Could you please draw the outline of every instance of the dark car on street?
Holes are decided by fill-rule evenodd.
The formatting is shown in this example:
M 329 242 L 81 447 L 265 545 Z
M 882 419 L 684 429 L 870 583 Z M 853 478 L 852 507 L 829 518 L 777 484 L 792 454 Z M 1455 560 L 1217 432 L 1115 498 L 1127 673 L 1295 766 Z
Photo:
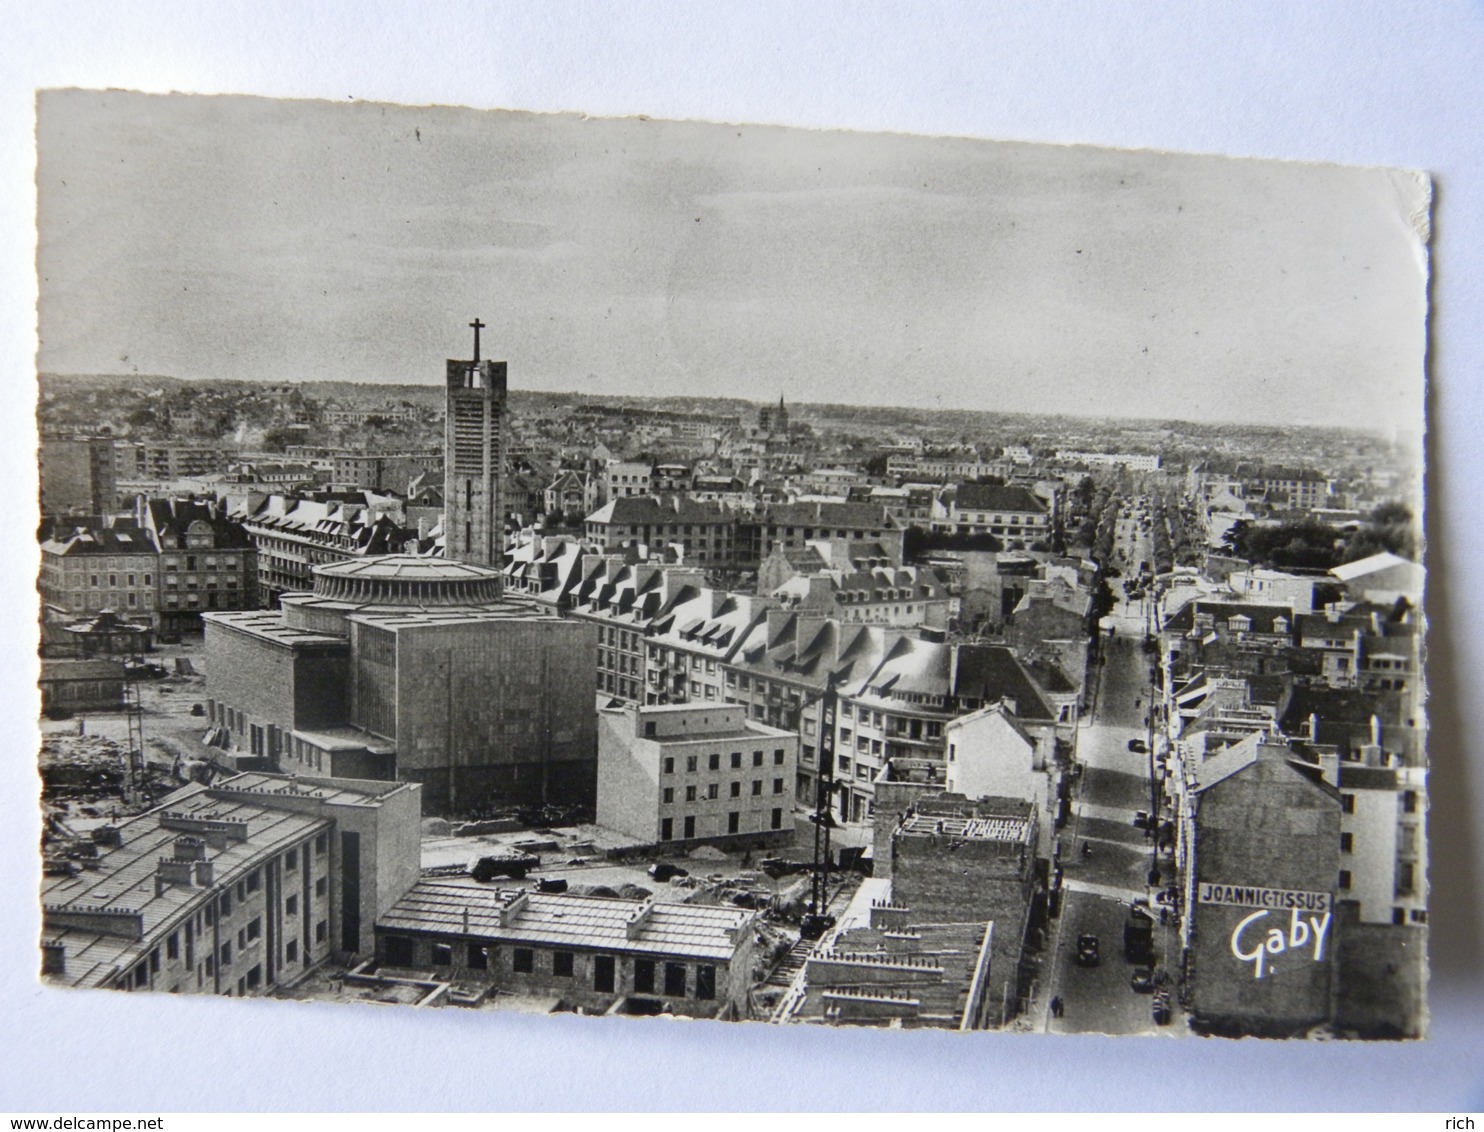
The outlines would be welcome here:
M 1145 741 L 1137 738 L 1128 741 L 1127 746 L 1127 750 L 1131 752 L 1144 754 L 1148 754 L 1148 747 Z
M 1139 993 L 1153 993 L 1155 989 L 1154 971 L 1150 968 L 1141 966 L 1134 969 L 1130 979 L 1130 988 Z
M 1097 936 L 1089 933 L 1080 935 L 1077 940 L 1076 961 L 1080 966 L 1089 967 L 1099 965 L 1099 940 Z
M 647 871 L 649 876 L 656 881 L 663 883 L 677 877 L 684 877 L 689 875 L 688 870 L 680 866 L 665 862 L 658 862 L 651 865 Z
M 1151 1005 L 1151 1012 L 1153 1020 L 1156 1024 L 1161 1026 L 1169 1024 L 1172 1018 L 1172 1006 L 1169 991 L 1157 991 L 1153 997 Z

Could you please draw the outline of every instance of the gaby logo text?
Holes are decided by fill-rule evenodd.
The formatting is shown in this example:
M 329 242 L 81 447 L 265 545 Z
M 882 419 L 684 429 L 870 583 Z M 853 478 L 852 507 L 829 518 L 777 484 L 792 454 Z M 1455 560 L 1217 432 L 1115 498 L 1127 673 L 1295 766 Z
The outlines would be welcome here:
M 1287 933 L 1281 927 L 1268 925 L 1265 933 L 1260 922 L 1271 914 L 1265 910 L 1244 917 L 1233 930 L 1230 941 L 1231 952 L 1238 959 L 1252 964 L 1254 977 L 1259 979 L 1274 970 L 1273 958 L 1290 951 L 1300 952 L 1299 958 L 1308 958 L 1315 962 L 1322 961 L 1326 934 L 1333 914 L 1327 911 L 1320 917 L 1303 917 L 1297 908 L 1290 913 Z M 1312 945 L 1312 956 L 1306 956 L 1300 951 Z

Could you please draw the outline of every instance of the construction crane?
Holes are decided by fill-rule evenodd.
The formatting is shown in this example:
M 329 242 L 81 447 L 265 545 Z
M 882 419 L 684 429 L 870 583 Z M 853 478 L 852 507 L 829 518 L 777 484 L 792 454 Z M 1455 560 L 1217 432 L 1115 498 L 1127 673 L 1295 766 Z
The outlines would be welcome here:
M 831 811 L 836 787 L 835 774 L 835 729 L 838 701 L 835 673 L 831 672 L 827 677 L 826 689 L 800 704 L 800 711 L 816 702 L 820 703 L 820 727 L 814 813 L 809 817 L 814 826 L 809 913 L 801 922 L 800 938 L 812 940 L 820 938 L 834 923 L 834 918 L 827 914 L 829 899 L 827 887 L 831 863 L 831 833 L 834 823 Z
M 145 749 L 142 723 L 143 707 L 139 683 L 140 675 L 145 669 L 145 662 L 136 637 L 130 653 L 124 665 L 125 681 L 125 712 L 127 728 L 127 741 L 123 752 L 124 772 L 122 795 L 126 806 L 136 806 L 140 800 L 140 789 L 145 767 Z

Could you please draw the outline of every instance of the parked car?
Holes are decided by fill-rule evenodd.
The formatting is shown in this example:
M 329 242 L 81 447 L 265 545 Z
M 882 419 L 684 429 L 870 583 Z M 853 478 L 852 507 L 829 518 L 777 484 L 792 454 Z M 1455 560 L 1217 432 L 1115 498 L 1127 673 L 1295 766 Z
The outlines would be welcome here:
M 1076 961 L 1080 966 L 1091 967 L 1099 964 L 1099 938 L 1094 934 L 1088 933 L 1079 935 L 1077 942 Z
M 1138 993 L 1153 993 L 1155 989 L 1154 974 L 1152 968 L 1142 966 L 1135 968 L 1131 975 L 1130 982 L 1131 989 Z
M 647 871 L 649 876 L 658 882 L 667 882 L 673 878 L 690 876 L 688 870 L 675 864 L 664 862 L 658 862 L 651 865 Z
M 1140 739 L 1130 739 L 1127 744 L 1127 750 L 1131 752 L 1144 754 L 1148 754 L 1148 747 L 1145 741 Z
M 1153 1021 L 1159 1026 L 1168 1025 L 1172 1018 L 1172 1006 L 1170 996 L 1167 991 L 1157 991 L 1153 997 L 1151 1007 Z
M 776 857 L 763 859 L 758 867 L 765 875 L 777 880 L 783 876 L 809 872 L 812 867 L 807 863 L 791 861 Z
M 481 857 L 469 865 L 468 872 L 475 880 L 484 883 L 500 878 L 524 880 L 528 872 L 540 865 L 540 857 L 533 855 L 492 855 Z

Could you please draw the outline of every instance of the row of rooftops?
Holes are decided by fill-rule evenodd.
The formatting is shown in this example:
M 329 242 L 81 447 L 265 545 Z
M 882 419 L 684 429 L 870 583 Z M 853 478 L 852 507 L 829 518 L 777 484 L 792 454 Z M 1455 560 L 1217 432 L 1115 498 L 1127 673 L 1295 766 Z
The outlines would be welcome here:
M 809 612 L 784 609 L 771 599 L 707 588 L 698 573 L 580 552 L 580 543 L 565 543 L 534 548 L 528 566 L 542 560 L 561 562 L 576 579 L 565 587 L 573 610 L 604 614 L 644 632 L 648 646 L 696 651 L 759 675 L 771 675 L 822 688 L 832 672 L 843 693 L 890 702 L 906 695 L 986 702 L 1013 699 L 1022 718 L 1048 720 L 1057 717 L 1045 696 L 1075 690 L 1075 685 L 1049 665 L 1037 675 L 1005 646 L 949 644 L 928 631 L 851 623 Z
M 186 499 L 140 499 L 134 514 L 107 519 L 96 516 L 81 522 L 63 519 L 44 520 L 41 532 L 45 552 L 64 555 L 152 555 L 170 551 L 197 549 L 207 552 L 251 549 L 253 544 L 240 523 L 234 521 L 218 503 Z
M 828 501 L 765 504 L 755 513 L 736 509 L 722 502 L 697 500 L 682 494 L 646 495 L 615 497 L 586 517 L 587 524 L 633 526 L 686 524 L 697 525 L 741 525 L 763 527 L 810 527 L 859 530 L 897 530 L 898 526 L 885 507 L 876 504 Z

